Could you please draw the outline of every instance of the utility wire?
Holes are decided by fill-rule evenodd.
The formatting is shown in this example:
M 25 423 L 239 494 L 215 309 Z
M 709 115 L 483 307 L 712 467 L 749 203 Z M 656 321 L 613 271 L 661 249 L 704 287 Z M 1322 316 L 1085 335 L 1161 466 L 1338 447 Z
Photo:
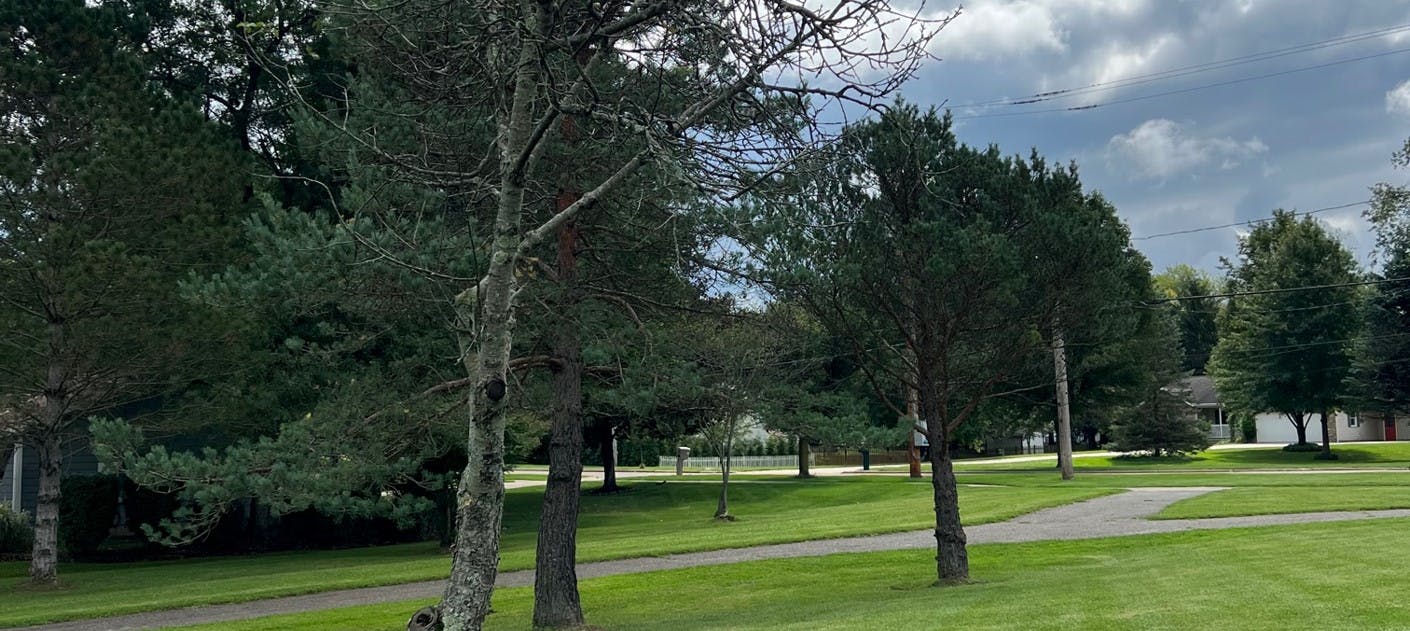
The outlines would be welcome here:
M 1391 278 L 1341 283 L 1280 288 L 1188 296 L 1181 296 L 1147 300 L 1142 303 L 1148 305 L 1191 300 L 1214 298 L 1228 298 L 1244 296 L 1272 294 L 1302 291 L 1382 284 L 1396 282 L 1410 281 L 1410 277 Z
M 1225 224 L 1194 228 L 1147 235 L 1139 237 L 1133 237 L 1131 241 L 1141 241 L 1165 237 L 1205 232 L 1233 227 L 1246 226 L 1271 220 L 1271 216 L 1263 218 Z M 1371 200 L 1362 201 L 1310 210 L 1292 212 L 1296 216 L 1307 216 L 1336 210 L 1340 210 L 1369 204 Z
M 1325 63 L 1247 77 L 1145 95 L 1114 100 L 1103 103 L 1079 106 L 1051 108 L 1013 112 L 1004 112 L 955 116 L 954 120 L 961 120 L 1021 116 L 1049 113 L 1064 112 L 1087 111 L 1109 106 L 1141 101 L 1237 84 L 1257 80 L 1304 72 L 1410 52 L 1410 47 Z
M 1106 91 L 1227 68 L 1307 52 L 1374 39 L 1401 33 L 1410 29 L 1410 23 L 1306 43 L 1274 50 L 1244 55 L 1216 61 L 1197 64 L 1103 82 L 1098 82 L 1079 87 L 1040 92 L 1017 98 L 1001 98 L 955 105 L 954 108 L 985 108 L 1031 104 L 1061 98 Z

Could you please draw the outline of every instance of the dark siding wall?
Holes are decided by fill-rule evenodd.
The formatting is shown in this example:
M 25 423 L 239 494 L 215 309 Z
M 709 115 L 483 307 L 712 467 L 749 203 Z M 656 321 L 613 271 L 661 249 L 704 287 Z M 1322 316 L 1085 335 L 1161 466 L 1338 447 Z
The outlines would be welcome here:
M 21 509 L 33 516 L 37 503 L 39 466 L 37 457 L 33 449 L 25 448 L 22 473 L 24 477 L 21 495 Z M 67 455 L 64 468 L 65 475 L 75 475 L 92 474 L 97 472 L 97 460 L 90 450 L 84 450 Z M 0 481 L 0 502 L 10 506 L 12 501 L 11 492 L 13 485 L 13 456 L 4 462 L 4 477 Z

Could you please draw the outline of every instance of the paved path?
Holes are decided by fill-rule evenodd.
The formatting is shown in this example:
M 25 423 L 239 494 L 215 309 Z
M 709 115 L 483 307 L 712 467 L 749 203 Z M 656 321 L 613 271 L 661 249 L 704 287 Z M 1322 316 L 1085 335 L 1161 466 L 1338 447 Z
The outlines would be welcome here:
M 1410 517 L 1410 509 L 1330 512 L 1182 520 L 1152 520 L 1146 519 L 1174 502 L 1214 491 L 1221 487 L 1135 488 L 1126 492 L 1039 511 L 1007 521 L 965 528 L 970 544 L 1080 539 L 1209 529 L 1398 517 Z M 432 599 L 441 595 L 442 580 L 391 586 L 348 590 L 227 605 L 208 606 L 31 627 L 22 631 L 108 631 L 157 628 L 247 619 L 265 616 L 415 599 Z M 579 579 L 640 572 L 726 564 L 767 559 L 819 556 L 840 553 L 930 548 L 935 544 L 931 530 L 882 535 L 811 541 L 704 552 L 579 564 Z M 498 587 L 531 586 L 534 574 L 530 570 L 500 573 Z

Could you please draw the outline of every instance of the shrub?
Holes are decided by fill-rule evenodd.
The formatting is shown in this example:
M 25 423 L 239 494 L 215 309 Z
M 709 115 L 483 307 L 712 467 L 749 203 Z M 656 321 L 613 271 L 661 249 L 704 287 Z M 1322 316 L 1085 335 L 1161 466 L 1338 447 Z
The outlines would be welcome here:
M 33 545 L 33 528 L 26 513 L 13 511 L 9 506 L 0 505 L 0 554 L 16 554 L 29 552 Z
M 1282 450 L 1288 452 L 1316 452 L 1321 451 L 1320 445 L 1312 442 L 1306 443 L 1292 443 L 1283 447 Z
M 86 555 L 96 550 L 107 537 L 114 521 L 117 507 L 117 481 L 115 475 L 75 475 L 63 477 L 61 484 L 61 496 L 59 504 L 59 542 L 62 550 L 71 555 Z

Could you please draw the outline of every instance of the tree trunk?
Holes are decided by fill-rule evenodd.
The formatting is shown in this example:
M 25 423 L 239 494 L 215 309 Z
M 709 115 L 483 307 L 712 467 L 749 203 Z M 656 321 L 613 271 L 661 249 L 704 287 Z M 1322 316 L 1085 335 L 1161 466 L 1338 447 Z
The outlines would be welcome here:
M 620 491 L 616 476 L 616 455 L 614 447 L 614 427 L 610 421 L 603 421 L 601 427 L 598 446 L 603 468 L 603 481 L 599 492 L 608 493 Z
M 519 159 L 529 144 L 541 61 L 534 38 L 526 38 L 516 61 L 516 75 L 508 121 L 501 132 L 499 190 L 488 269 L 482 280 L 456 297 L 457 330 L 462 358 L 474 387 L 469 396 L 469 434 L 467 442 L 467 464 L 457 486 L 457 528 L 450 576 L 438 611 L 444 631 L 480 631 L 488 614 L 497 572 L 504 497 L 504 438 L 507 377 L 512 341 L 514 295 L 517 290 L 514 271 L 521 234 L 526 167 Z M 531 33 L 546 27 L 542 5 L 528 20 Z
M 1296 431 L 1298 445 L 1303 445 L 1307 444 L 1306 434 L 1307 424 L 1304 414 L 1300 412 L 1296 412 L 1288 415 Z
M 728 488 L 730 472 L 729 458 L 727 457 L 721 461 L 722 471 L 721 485 L 717 503 L 717 508 L 714 515 L 716 519 L 729 519 L 728 506 Z
M 810 446 L 807 438 L 800 433 L 797 437 L 798 477 L 803 478 L 807 478 L 811 477 L 809 461 L 810 453 Z
M 560 231 L 558 247 L 558 280 L 563 289 L 553 355 L 556 361 L 552 381 L 554 404 L 550 430 L 548 479 L 543 498 L 536 553 L 533 622 L 535 628 L 579 627 L 584 622 L 575 570 L 577 522 L 581 482 L 583 441 L 582 420 L 582 373 L 580 328 L 576 317 L 579 293 L 576 283 L 576 251 L 578 236 L 576 225 L 568 221 Z M 559 209 L 571 202 L 560 196 Z
M 1330 460 L 1336 458 L 1331 450 L 1330 425 L 1330 411 L 1324 408 L 1321 412 L 1321 429 L 1322 443 L 1321 450 L 1319 457 L 1323 459 Z
M 59 513 L 62 461 L 61 443 L 51 431 L 35 445 L 39 467 L 39 484 L 35 516 L 34 537 L 30 567 L 30 581 L 39 584 L 53 584 L 57 582 L 57 560 Z
M 930 455 L 936 524 L 935 535 L 937 546 L 936 563 L 938 581 L 942 583 L 966 582 L 969 577 L 968 559 L 966 546 L 967 540 L 960 519 L 957 484 L 949 451 L 948 437 L 943 430 L 943 425 L 938 419 L 928 419 L 929 425 L 942 425 L 940 429 L 929 431 Z
M 1062 480 L 1072 480 L 1074 475 L 1072 448 L 1071 423 L 1068 395 L 1067 371 L 1064 340 L 1060 331 L 1054 330 L 1052 345 L 1055 373 L 1055 382 L 1058 424 L 1058 460 Z
M 922 475 L 918 447 L 916 443 L 916 428 L 919 418 L 919 394 L 916 386 L 905 385 L 905 397 L 907 417 L 910 426 L 908 430 L 908 474 L 911 479 L 920 479 Z M 918 382 L 920 378 L 913 374 L 913 378 Z M 914 356 L 911 352 L 911 360 L 914 361 Z

